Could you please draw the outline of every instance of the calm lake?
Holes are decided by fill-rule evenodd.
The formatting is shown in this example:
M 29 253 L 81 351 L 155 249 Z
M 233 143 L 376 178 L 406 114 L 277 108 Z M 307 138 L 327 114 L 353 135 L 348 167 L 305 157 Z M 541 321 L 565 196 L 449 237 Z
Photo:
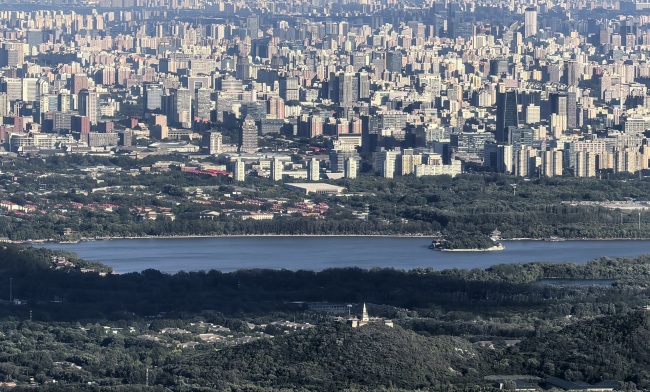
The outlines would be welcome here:
M 147 269 L 155 269 L 168 273 L 183 271 L 218 270 L 226 272 L 242 269 L 263 268 L 297 270 L 301 269 L 319 271 L 324 269 L 342 267 L 358 267 L 362 268 L 389 267 L 406 270 L 431 267 L 437 270 L 455 268 L 464 269 L 479 268 L 483 269 L 496 264 L 538 261 L 561 262 L 565 261 L 584 262 L 603 256 L 618 257 L 633 257 L 650 252 L 650 240 L 574 241 L 557 242 L 535 241 L 503 241 L 506 250 L 490 252 L 441 252 L 428 249 L 432 239 L 425 237 L 307 237 L 300 236 L 270 237 L 247 237 L 126 239 L 84 242 L 73 244 L 52 244 L 34 245 L 75 252 L 82 258 L 103 263 L 112 267 L 118 273 L 138 272 Z

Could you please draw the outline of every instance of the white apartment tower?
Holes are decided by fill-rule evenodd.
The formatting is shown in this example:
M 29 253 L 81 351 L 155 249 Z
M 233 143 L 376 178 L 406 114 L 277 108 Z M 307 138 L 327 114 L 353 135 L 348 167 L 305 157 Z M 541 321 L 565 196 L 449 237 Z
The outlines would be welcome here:
M 240 159 L 236 159 L 234 163 L 234 167 L 233 174 L 234 180 L 238 182 L 243 182 L 245 179 L 246 174 L 245 167 L 245 163 L 244 161 Z
M 308 165 L 307 177 L 308 175 L 308 181 L 318 181 L 320 178 L 320 162 L 319 160 L 315 158 L 311 158 L 308 162 L 307 167 Z
M 387 178 L 393 178 L 395 174 L 396 168 L 397 157 L 400 155 L 400 151 L 395 151 L 383 150 L 375 152 L 374 161 L 374 165 L 375 169 L 382 177 Z
M 222 134 L 219 132 L 211 132 L 209 138 L 209 154 L 214 155 L 218 154 L 222 152 Z
M 354 157 L 348 157 L 345 159 L 344 166 L 344 177 L 348 179 L 353 179 L 357 178 L 358 168 L 358 162 L 356 158 Z
M 537 12 L 536 8 L 525 8 L 524 29 L 524 38 L 528 38 L 537 34 Z

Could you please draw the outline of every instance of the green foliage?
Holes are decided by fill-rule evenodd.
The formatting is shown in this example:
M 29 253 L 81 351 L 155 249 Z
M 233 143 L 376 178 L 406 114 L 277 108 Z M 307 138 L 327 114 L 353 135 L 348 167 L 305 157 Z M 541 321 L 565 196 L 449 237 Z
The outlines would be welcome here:
M 297 333 L 213 353 L 197 355 L 178 365 L 164 370 L 193 380 L 204 379 L 219 389 L 249 384 L 262 387 L 315 390 L 376 389 L 391 387 L 411 390 L 432 387 L 477 373 L 481 365 L 476 349 L 463 340 L 450 337 L 439 337 L 427 338 L 402 329 L 370 324 L 362 328 L 353 329 L 344 325 L 324 326 Z M 199 364 L 211 363 L 211 372 L 205 372 Z
M 525 340 L 521 343 L 505 351 L 500 364 L 508 363 L 508 370 L 513 368 L 544 376 L 559 376 L 571 381 L 578 380 L 595 382 L 610 379 L 631 381 L 644 390 L 650 387 L 650 332 L 649 315 L 645 310 L 621 316 L 609 316 L 580 321 L 556 332 L 550 332 L 540 336 Z
M 13 280 L 15 296 L 28 304 L 19 306 L 0 301 L 0 378 L 26 384 L 33 378 L 42 390 L 64 390 L 87 389 L 89 381 L 103 390 L 145 390 L 147 368 L 152 386 L 174 390 L 229 390 L 385 390 L 490 391 L 483 377 L 491 374 L 526 374 L 595 382 L 608 378 L 625 381 L 625 390 L 650 389 L 649 313 L 637 310 L 650 301 L 650 255 L 627 260 L 603 258 L 584 264 L 527 263 L 495 266 L 486 270 L 445 270 L 343 269 L 318 272 L 302 271 L 243 270 L 227 274 L 216 271 L 168 275 L 155 271 L 109 276 L 51 269 L 49 259 L 56 252 L 13 245 L 0 245 L 0 272 Z M 206 332 L 197 327 L 188 327 L 188 320 L 203 320 L 230 328 L 229 334 L 240 336 L 249 332 L 245 315 L 255 313 L 262 320 L 297 318 L 302 321 L 327 320 L 315 328 L 287 334 L 287 328 L 266 328 L 274 337 L 234 347 L 204 343 L 193 349 L 177 348 L 194 338 L 184 333 L 160 333 L 165 328 L 194 328 L 194 333 Z M 378 323 L 355 329 L 289 304 L 296 300 L 319 301 L 323 298 L 334 303 L 372 303 L 372 315 L 392 318 L 397 325 L 393 330 Z M 611 279 L 614 285 L 553 285 L 537 283 L 546 278 Z M 487 340 L 491 349 L 470 342 Z M 161 336 L 162 340 L 147 338 L 150 334 Z M 520 339 L 513 346 L 505 339 Z

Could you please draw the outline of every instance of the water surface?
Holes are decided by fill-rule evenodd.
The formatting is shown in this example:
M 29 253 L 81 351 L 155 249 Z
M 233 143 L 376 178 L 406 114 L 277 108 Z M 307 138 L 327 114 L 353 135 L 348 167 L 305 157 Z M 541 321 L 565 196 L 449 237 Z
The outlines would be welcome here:
M 119 273 L 123 273 L 155 269 L 169 273 L 217 269 L 226 272 L 241 269 L 264 268 L 297 270 L 302 269 L 319 271 L 327 268 L 350 267 L 370 268 L 377 267 L 390 267 L 406 270 L 431 267 L 437 270 L 453 268 L 466 269 L 479 268 L 483 269 L 496 264 L 541 261 L 559 262 L 570 261 L 582 263 L 602 256 L 619 257 L 633 257 L 650 252 L 650 240 L 621 240 L 549 242 L 545 241 L 503 241 L 506 250 L 489 252 L 441 252 L 428 249 L 432 239 L 425 237 L 325 237 L 291 236 L 281 237 L 266 236 L 260 237 L 172 238 L 126 239 L 84 242 L 73 244 L 45 244 L 41 246 L 75 252 L 82 258 L 107 264 Z

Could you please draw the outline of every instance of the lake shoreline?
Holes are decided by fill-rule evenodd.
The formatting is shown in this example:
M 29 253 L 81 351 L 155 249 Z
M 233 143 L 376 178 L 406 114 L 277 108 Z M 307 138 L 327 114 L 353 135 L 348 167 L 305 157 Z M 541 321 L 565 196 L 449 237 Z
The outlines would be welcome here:
M 72 244 L 42 243 L 30 246 L 75 252 L 82 259 L 99 262 L 113 268 L 118 273 L 138 272 L 153 268 L 166 273 L 185 271 L 217 270 L 227 272 L 243 269 L 278 269 L 319 271 L 334 268 L 394 268 L 405 270 L 420 268 L 449 269 L 484 269 L 495 265 L 528 262 L 573 262 L 582 263 L 605 256 L 612 257 L 633 257 L 648 253 L 650 241 L 572 241 L 560 242 L 538 241 L 520 241 L 504 242 L 504 250 L 493 252 L 435 252 L 428 248 L 432 239 L 423 237 L 349 236 L 303 236 L 297 239 L 290 236 L 221 236 L 208 238 L 182 238 L 178 240 L 155 238 L 117 239 L 113 241 L 91 241 Z
M 41 244 L 45 243 L 72 244 L 82 242 L 122 240 L 159 239 L 175 239 L 228 238 L 271 238 L 276 237 L 280 238 L 291 237 L 308 237 L 312 238 L 323 237 L 338 237 L 343 238 L 347 237 L 388 238 L 422 238 L 433 237 L 433 235 L 425 234 L 415 234 L 411 235 L 401 234 L 235 234 L 231 235 L 189 235 L 139 236 L 114 236 L 90 238 L 81 238 L 78 240 L 38 240 L 16 241 L 5 239 L 0 239 L 0 242 L 19 244 Z M 562 238 L 562 241 L 549 241 L 548 238 L 502 238 L 501 241 L 532 241 L 553 242 L 576 241 L 648 241 L 650 238 Z

